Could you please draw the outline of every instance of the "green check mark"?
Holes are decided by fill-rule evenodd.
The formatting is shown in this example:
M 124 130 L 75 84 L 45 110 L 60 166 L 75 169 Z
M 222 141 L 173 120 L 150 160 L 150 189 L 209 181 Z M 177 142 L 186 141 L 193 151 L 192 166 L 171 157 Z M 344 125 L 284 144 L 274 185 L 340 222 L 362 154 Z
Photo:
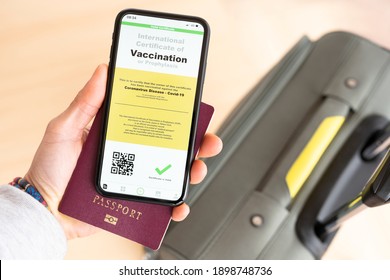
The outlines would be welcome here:
M 160 175 L 161 175 L 166 172 L 166 171 L 172 167 L 172 165 L 170 164 L 168 165 L 162 169 L 160 170 L 159 168 L 155 168 L 155 171 Z

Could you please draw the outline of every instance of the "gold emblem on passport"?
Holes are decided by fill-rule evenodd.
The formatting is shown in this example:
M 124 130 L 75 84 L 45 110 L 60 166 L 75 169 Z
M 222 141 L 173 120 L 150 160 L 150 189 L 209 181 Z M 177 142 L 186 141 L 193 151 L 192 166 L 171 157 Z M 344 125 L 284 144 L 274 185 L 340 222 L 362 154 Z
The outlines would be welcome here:
M 115 217 L 108 214 L 107 213 L 104 219 L 104 221 L 113 225 L 116 225 L 118 220 L 119 219 Z

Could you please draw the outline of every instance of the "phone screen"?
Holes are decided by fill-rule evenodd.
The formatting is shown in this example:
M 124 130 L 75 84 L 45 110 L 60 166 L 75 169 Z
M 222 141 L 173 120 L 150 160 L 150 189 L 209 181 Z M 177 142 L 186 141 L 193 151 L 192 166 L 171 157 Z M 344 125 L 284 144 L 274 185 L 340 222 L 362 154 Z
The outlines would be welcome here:
M 137 197 L 159 201 L 177 202 L 182 201 L 188 180 L 188 171 L 190 167 L 191 151 L 203 79 L 205 48 L 207 25 L 191 20 L 128 12 L 124 14 L 117 24 L 111 57 L 112 69 L 106 119 L 105 133 L 98 184 L 104 194 L 117 194 L 121 197 Z

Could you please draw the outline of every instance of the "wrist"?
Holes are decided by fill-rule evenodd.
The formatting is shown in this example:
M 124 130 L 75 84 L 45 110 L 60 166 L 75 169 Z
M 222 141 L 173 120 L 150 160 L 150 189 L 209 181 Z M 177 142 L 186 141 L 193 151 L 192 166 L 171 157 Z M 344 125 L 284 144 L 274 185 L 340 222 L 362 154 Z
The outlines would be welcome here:
M 38 185 L 35 185 L 31 179 L 31 178 L 26 175 L 24 178 L 20 177 L 16 177 L 13 181 L 9 183 L 12 186 L 28 194 L 40 203 L 51 212 L 54 217 L 59 223 L 60 225 L 63 229 L 68 239 L 69 239 L 66 226 L 64 226 L 64 222 L 63 219 L 64 219 L 58 211 L 56 207 L 55 207 L 50 199 L 46 199 L 47 195 L 45 195 L 43 191 L 38 190 Z
M 10 182 L 10 185 L 28 194 L 50 211 L 48 204 L 36 187 L 31 184 L 25 179 L 21 177 L 15 177 L 14 180 Z
M 47 203 L 51 212 L 54 217 L 58 222 L 62 228 L 68 240 L 74 238 L 86 236 L 91 234 L 97 231 L 97 228 L 72 218 L 63 214 L 58 211 L 58 206 L 61 198 L 61 194 L 55 191 L 56 188 L 52 182 L 49 182 L 40 177 L 35 174 L 29 172 L 24 176 L 24 180 L 25 179 L 37 188 Z

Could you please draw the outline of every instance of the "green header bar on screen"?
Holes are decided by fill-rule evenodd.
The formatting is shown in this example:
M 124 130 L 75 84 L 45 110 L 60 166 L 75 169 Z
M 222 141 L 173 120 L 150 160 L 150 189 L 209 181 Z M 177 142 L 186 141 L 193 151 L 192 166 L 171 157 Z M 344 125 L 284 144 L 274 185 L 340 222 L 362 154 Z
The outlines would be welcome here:
M 145 28 L 149 28 L 163 30 L 171 31 L 176 32 L 188 33 L 200 35 L 202 35 L 205 33 L 202 31 L 191 30 L 185 29 L 177 28 L 162 26 L 155 25 L 145 24 L 130 22 L 122 21 L 122 24 L 125 25 L 140 27 Z

